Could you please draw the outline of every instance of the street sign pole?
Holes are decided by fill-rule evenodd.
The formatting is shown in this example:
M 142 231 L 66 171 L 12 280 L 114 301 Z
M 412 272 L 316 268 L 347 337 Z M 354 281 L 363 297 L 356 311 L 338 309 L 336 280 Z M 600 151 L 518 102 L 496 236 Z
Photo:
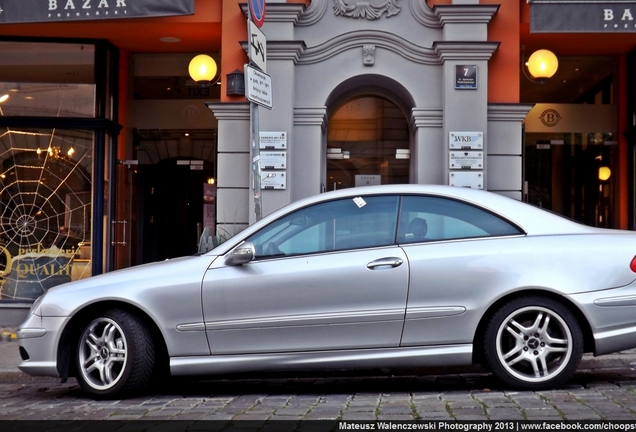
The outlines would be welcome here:
M 251 134 L 252 152 L 253 193 L 255 220 L 258 221 L 262 218 L 262 202 L 261 179 L 260 148 L 260 142 L 259 133 L 260 129 L 259 120 L 259 105 L 250 101 Z M 251 27 L 254 5 L 249 1 L 249 6 L 250 12 L 247 24 L 248 36 L 248 45 L 251 37 Z M 252 61 L 251 54 L 250 56 L 250 62 Z
M 247 26 L 247 38 L 250 48 L 248 51 L 250 64 L 260 68 L 264 73 L 266 66 L 266 53 L 265 55 L 266 43 L 265 36 L 259 29 L 263 25 L 265 18 L 266 0 L 249 0 L 248 3 L 249 10 Z M 253 191 L 255 218 L 258 222 L 262 217 L 261 168 L 259 114 L 259 105 L 249 97 L 250 103 L 251 131 L 252 155 Z M 249 94 L 248 85 L 246 85 L 246 98 Z M 259 60 L 258 55 L 262 56 Z
M 261 183 L 260 143 L 259 118 L 259 105 L 250 101 L 251 128 L 252 142 L 252 161 L 253 183 L 253 193 L 255 214 L 256 222 L 262 218 L 262 206 Z
M 262 217 L 262 200 L 261 175 L 260 152 L 260 135 L 259 112 L 259 105 L 254 102 L 250 102 L 251 135 L 252 153 L 253 194 L 255 218 L 258 222 Z M 249 41 L 251 30 L 251 19 L 248 19 L 247 25 L 248 33 L 248 41 Z M 252 57 L 250 54 L 250 62 L 252 62 Z M 250 8 L 252 8 L 251 1 L 250 3 Z

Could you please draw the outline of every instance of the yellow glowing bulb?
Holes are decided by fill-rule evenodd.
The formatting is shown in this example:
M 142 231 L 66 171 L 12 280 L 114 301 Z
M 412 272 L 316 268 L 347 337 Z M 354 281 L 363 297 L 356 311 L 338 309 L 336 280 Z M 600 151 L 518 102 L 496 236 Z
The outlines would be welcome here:
M 197 82 L 204 81 L 212 81 L 216 75 L 217 71 L 217 66 L 215 61 L 210 56 L 203 54 L 194 57 L 191 61 L 189 65 L 189 72 L 190 76 L 193 80 Z
M 555 54 L 548 50 L 542 49 L 536 51 L 531 55 L 526 64 L 531 75 L 536 78 L 550 78 L 555 74 L 558 68 L 558 60 Z

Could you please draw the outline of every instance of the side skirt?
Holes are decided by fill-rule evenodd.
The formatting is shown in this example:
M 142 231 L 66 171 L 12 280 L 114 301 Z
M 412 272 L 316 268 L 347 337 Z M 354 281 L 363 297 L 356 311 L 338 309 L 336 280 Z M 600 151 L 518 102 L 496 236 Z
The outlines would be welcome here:
M 358 350 L 341 350 L 285 353 L 174 357 L 170 358 L 170 366 L 171 374 L 175 376 L 212 375 L 228 373 L 236 373 L 260 371 L 345 369 L 394 368 L 456 366 L 467 366 L 472 364 L 472 344 L 457 345 Z

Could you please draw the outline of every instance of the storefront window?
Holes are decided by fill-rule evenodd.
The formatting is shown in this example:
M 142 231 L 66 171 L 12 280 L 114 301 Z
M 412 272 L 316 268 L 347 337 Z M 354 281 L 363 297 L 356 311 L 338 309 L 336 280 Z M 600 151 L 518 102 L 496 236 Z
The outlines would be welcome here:
M 90 259 L 92 192 L 93 133 L 81 130 L 45 130 L 37 129 L 16 131 L 5 128 L 0 135 L 0 210 L 2 229 L 0 235 L 0 293 L 3 300 L 33 300 L 52 286 L 90 276 L 91 272 Z
M 2 116 L 74 117 L 95 117 L 95 101 L 94 68 L 95 46 L 87 44 L 44 43 L 0 41 L 0 97 L 2 101 L 0 107 Z
M 23 302 L 33 301 L 51 287 L 97 274 L 107 267 L 108 252 L 106 248 L 107 224 L 112 185 L 109 179 L 113 131 L 119 131 L 110 104 L 117 89 L 113 77 L 115 55 L 112 47 L 105 43 L 58 43 L 8 40 L 0 43 L 0 135 L 0 302 L 13 301 Z M 95 64 L 105 65 L 96 69 Z
M 346 103 L 335 111 L 329 121 L 327 157 L 327 190 L 332 190 L 367 185 L 409 183 L 409 133 L 408 124 L 402 111 L 393 103 L 385 99 L 377 97 L 360 97 Z

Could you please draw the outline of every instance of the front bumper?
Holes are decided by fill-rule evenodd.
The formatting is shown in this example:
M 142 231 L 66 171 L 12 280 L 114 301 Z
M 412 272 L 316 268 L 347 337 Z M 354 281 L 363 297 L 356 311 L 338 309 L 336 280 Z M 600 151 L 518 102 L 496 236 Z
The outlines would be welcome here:
M 58 342 L 61 330 L 66 318 L 61 317 L 40 317 L 32 314 L 17 330 L 17 341 L 20 347 L 20 353 L 22 357 L 22 362 L 17 366 L 21 371 L 30 375 L 60 377 L 57 365 Z

